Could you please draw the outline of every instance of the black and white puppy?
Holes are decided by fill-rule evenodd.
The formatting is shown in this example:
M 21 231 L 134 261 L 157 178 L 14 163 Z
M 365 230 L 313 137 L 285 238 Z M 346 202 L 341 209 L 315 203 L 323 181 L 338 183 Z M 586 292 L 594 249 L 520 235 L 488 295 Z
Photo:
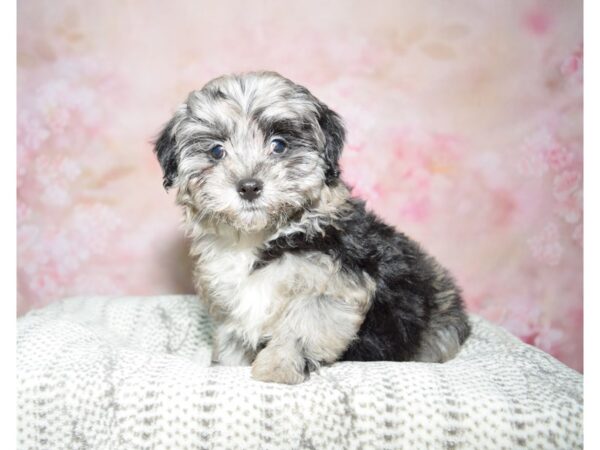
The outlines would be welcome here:
M 413 241 L 365 210 L 364 202 L 351 197 L 349 189 L 340 178 L 339 158 L 344 144 L 345 133 L 341 118 L 304 88 L 271 71 L 219 77 L 189 95 L 157 139 L 155 150 L 164 173 L 164 187 L 177 187 L 177 203 L 183 207 L 185 227 L 191 241 L 191 254 L 195 261 L 194 280 L 200 298 L 207 303 L 215 324 L 213 361 L 226 365 L 252 365 L 252 376 L 258 380 L 292 384 L 302 382 L 312 368 L 337 361 L 410 361 L 443 362 L 453 357 L 471 331 L 459 291 L 449 273 Z

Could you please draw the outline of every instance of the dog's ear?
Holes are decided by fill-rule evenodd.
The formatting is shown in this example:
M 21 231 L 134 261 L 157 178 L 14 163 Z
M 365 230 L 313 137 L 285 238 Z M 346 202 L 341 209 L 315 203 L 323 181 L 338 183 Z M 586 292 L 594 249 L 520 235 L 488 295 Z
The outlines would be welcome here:
M 178 152 L 175 134 L 175 127 L 180 121 L 177 113 L 165 126 L 154 143 L 154 150 L 163 171 L 163 187 L 167 190 L 171 187 L 178 174 Z
M 341 118 L 338 114 L 321 102 L 320 107 L 319 124 L 325 136 L 325 142 L 324 155 L 327 166 L 326 179 L 326 184 L 332 184 L 339 178 L 340 174 L 339 159 L 341 155 L 345 140 L 345 129 Z

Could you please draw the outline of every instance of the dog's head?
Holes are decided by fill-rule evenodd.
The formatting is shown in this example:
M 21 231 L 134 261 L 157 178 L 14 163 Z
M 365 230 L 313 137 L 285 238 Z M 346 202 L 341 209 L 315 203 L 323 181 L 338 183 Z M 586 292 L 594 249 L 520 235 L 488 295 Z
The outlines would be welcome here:
M 220 77 L 211 81 L 201 89 L 192 92 L 167 124 L 156 142 L 155 151 L 163 170 L 165 189 L 175 185 L 178 189 L 178 201 L 193 210 L 204 220 L 227 224 L 241 231 L 258 231 L 270 226 L 279 226 L 304 207 L 318 199 L 323 188 L 337 183 L 339 175 L 339 159 L 344 142 L 345 132 L 340 117 L 312 95 L 308 90 L 273 72 L 260 72 Z

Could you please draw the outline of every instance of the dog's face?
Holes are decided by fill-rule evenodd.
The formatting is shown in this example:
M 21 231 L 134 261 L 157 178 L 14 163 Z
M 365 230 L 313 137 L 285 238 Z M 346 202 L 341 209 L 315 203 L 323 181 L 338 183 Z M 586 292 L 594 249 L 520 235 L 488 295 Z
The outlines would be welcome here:
M 339 176 L 338 160 L 343 146 L 345 132 L 339 116 L 318 100 L 306 89 L 274 73 L 262 72 L 220 77 L 206 84 L 202 89 L 192 92 L 163 130 L 156 143 L 155 150 L 163 170 L 165 189 L 175 185 L 178 189 L 178 202 L 194 210 L 202 220 L 228 224 L 241 231 L 252 232 L 281 225 L 292 215 L 317 199 L 325 185 L 336 183 Z

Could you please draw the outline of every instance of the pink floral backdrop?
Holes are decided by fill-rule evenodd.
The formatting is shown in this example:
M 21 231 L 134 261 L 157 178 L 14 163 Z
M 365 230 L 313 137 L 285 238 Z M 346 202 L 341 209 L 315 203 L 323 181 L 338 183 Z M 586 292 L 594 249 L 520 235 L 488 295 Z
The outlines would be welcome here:
M 580 1 L 357 1 L 253 2 L 237 1 L 112 1 L 94 2 L 26 0 L 18 2 L 18 314 L 66 296 L 84 294 L 151 294 L 192 292 L 188 262 L 173 193 L 165 194 L 150 142 L 187 92 L 224 73 L 257 69 L 273 69 L 308 87 L 346 119 L 349 136 L 343 160 L 344 177 L 375 211 L 418 240 L 454 272 L 463 288 L 469 309 L 509 329 L 526 342 L 538 346 L 578 370 L 583 370 L 582 351 L 582 102 L 582 5 Z

